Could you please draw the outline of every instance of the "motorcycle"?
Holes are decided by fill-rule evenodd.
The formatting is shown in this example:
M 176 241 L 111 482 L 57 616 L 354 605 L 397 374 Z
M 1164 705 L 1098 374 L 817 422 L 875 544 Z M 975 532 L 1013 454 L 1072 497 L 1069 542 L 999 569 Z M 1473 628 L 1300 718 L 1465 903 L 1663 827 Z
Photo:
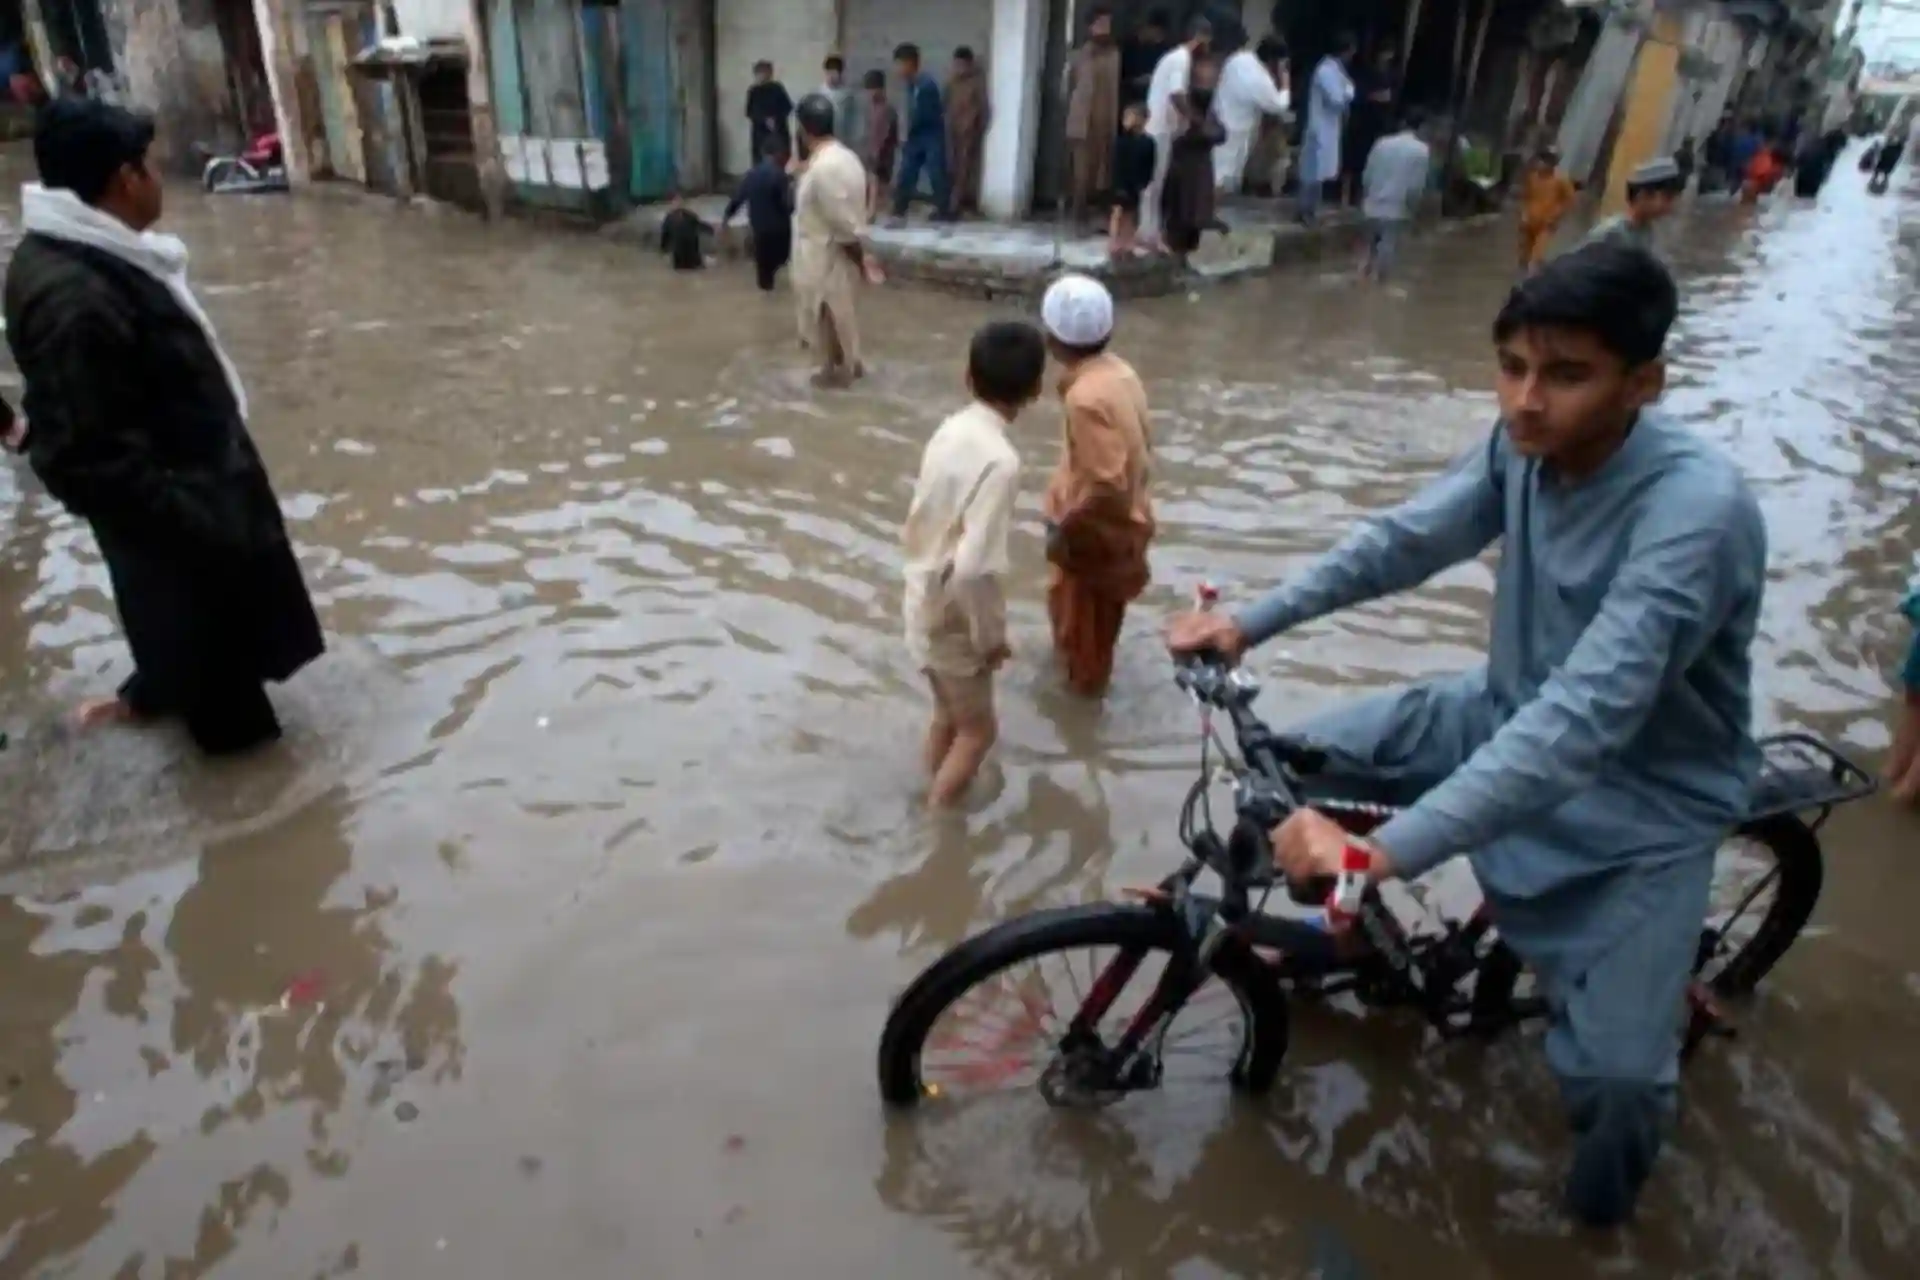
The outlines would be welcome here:
M 256 193 L 286 191 L 289 187 L 283 147 L 277 131 L 257 135 L 245 150 L 237 155 L 213 156 L 207 160 L 202 174 L 203 188 L 210 193 Z

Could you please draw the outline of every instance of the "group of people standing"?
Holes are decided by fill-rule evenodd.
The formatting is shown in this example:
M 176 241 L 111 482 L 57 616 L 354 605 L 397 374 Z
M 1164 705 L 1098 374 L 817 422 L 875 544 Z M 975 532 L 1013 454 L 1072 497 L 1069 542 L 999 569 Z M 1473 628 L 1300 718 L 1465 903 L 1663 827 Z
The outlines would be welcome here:
M 864 75 L 858 92 L 846 82 L 845 60 L 837 54 L 824 59 L 819 93 L 833 109 L 836 137 L 853 147 L 869 173 L 868 216 L 878 218 L 890 193 L 892 218 L 902 221 L 925 179 L 936 222 L 979 214 L 984 140 L 991 116 L 985 76 L 973 49 L 964 45 L 954 49 L 945 86 L 924 67 L 921 48 L 904 42 L 894 50 L 893 65 L 904 113 L 893 104 L 893 89 L 885 72 L 875 68 Z M 799 138 L 793 122 L 798 107 L 776 75 L 771 61 L 756 63 L 745 105 L 755 161 L 771 159 L 785 167 Z

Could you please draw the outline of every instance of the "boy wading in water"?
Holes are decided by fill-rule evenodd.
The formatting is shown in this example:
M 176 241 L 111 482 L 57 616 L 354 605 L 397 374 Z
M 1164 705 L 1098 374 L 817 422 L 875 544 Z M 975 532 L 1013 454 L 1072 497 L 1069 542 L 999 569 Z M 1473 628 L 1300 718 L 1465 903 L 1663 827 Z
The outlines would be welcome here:
M 1147 397 L 1140 379 L 1129 364 L 1107 351 L 1114 325 L 1114 304 L 1107 288 L 1089 277 L 1068 275 L 1053 283 L 1043 299 L 1042 319 L 1050 352 L 1064 369 L 1058 385 L 1063 405 L 1063 450 L 1045 496 L 1050 574 L 1048 605 L 1056 654 L 1069 688 L 1086 697 L 1098 697 L 1108 689 L 1125 611 L 1149 583 L 1148 550 L 1155 528 L 1149 489 L 1151 460 Z
M 1020 464 L 1006 428 L 1041 393 L 1046 361 L 1045 341 L 1033 325 L 1012 321 L 989 324 L 975 334 L 970 349 L 966 383 L 974 402 L 945 421 L 928 442 L 902 539 L 905 568 L 904 616 L 906 641 L 914 661 L 927 675 L 936 707 L 924 749 L 932 808 L 951 807 L 965 794 L 998 736 L 993 695 L 994 674 L 1008 658 L 1003 582 L 1008 570 L 1008 537 Z

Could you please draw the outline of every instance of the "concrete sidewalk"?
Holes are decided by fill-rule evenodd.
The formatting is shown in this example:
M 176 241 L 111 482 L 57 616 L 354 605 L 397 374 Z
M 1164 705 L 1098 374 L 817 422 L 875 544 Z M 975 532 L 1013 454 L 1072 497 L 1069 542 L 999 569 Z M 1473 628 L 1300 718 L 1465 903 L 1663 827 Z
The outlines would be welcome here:
M 1183 273 L 1167 257 L 1144 257 L 1115 262 L 1107 254 L 1106 236 L 1081 234 L 1073 227 L 1042 220 L 1011 224 L 982 221 L 938 224 L 917 213 L 905 226 L 875 225 L 869 241 L 893 278 L 979 297 L 1031 297 L 1063 271 L 1083 272 L 1105 280 L 1118 296 L 1134 298 L 1169 295 L 1195 284 L 1261 273 L 1283 264 L 1356 250 L 1358 221 L 1349 214 L 1335 212 L 1310 229 L 1296 222 L 1292 201 L 1238 198 L 1222 201 L 1220 216 L 1230 227 L 1229 235 L 1207 234 Z M 648 246 L 655 244 L 665 205 L 645 205 L 607 229 L 615 237 Z M 728 201 L 724 196 L 692 196 L 686 205 L 708 223 L 717 225 Z

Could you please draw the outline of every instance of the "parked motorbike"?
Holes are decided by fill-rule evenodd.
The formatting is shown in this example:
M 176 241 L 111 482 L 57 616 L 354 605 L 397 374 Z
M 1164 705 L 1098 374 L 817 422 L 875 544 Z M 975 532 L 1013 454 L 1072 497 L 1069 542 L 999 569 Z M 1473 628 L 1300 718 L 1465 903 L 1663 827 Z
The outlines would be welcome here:
M 289 188 L 283 147 L 277 131 L 256 136 L 246 150 L 236 155 L 214 156 L 207 159 L 203 172 L 203 186 L 209 193 L 251 193 L 285 191 Z

